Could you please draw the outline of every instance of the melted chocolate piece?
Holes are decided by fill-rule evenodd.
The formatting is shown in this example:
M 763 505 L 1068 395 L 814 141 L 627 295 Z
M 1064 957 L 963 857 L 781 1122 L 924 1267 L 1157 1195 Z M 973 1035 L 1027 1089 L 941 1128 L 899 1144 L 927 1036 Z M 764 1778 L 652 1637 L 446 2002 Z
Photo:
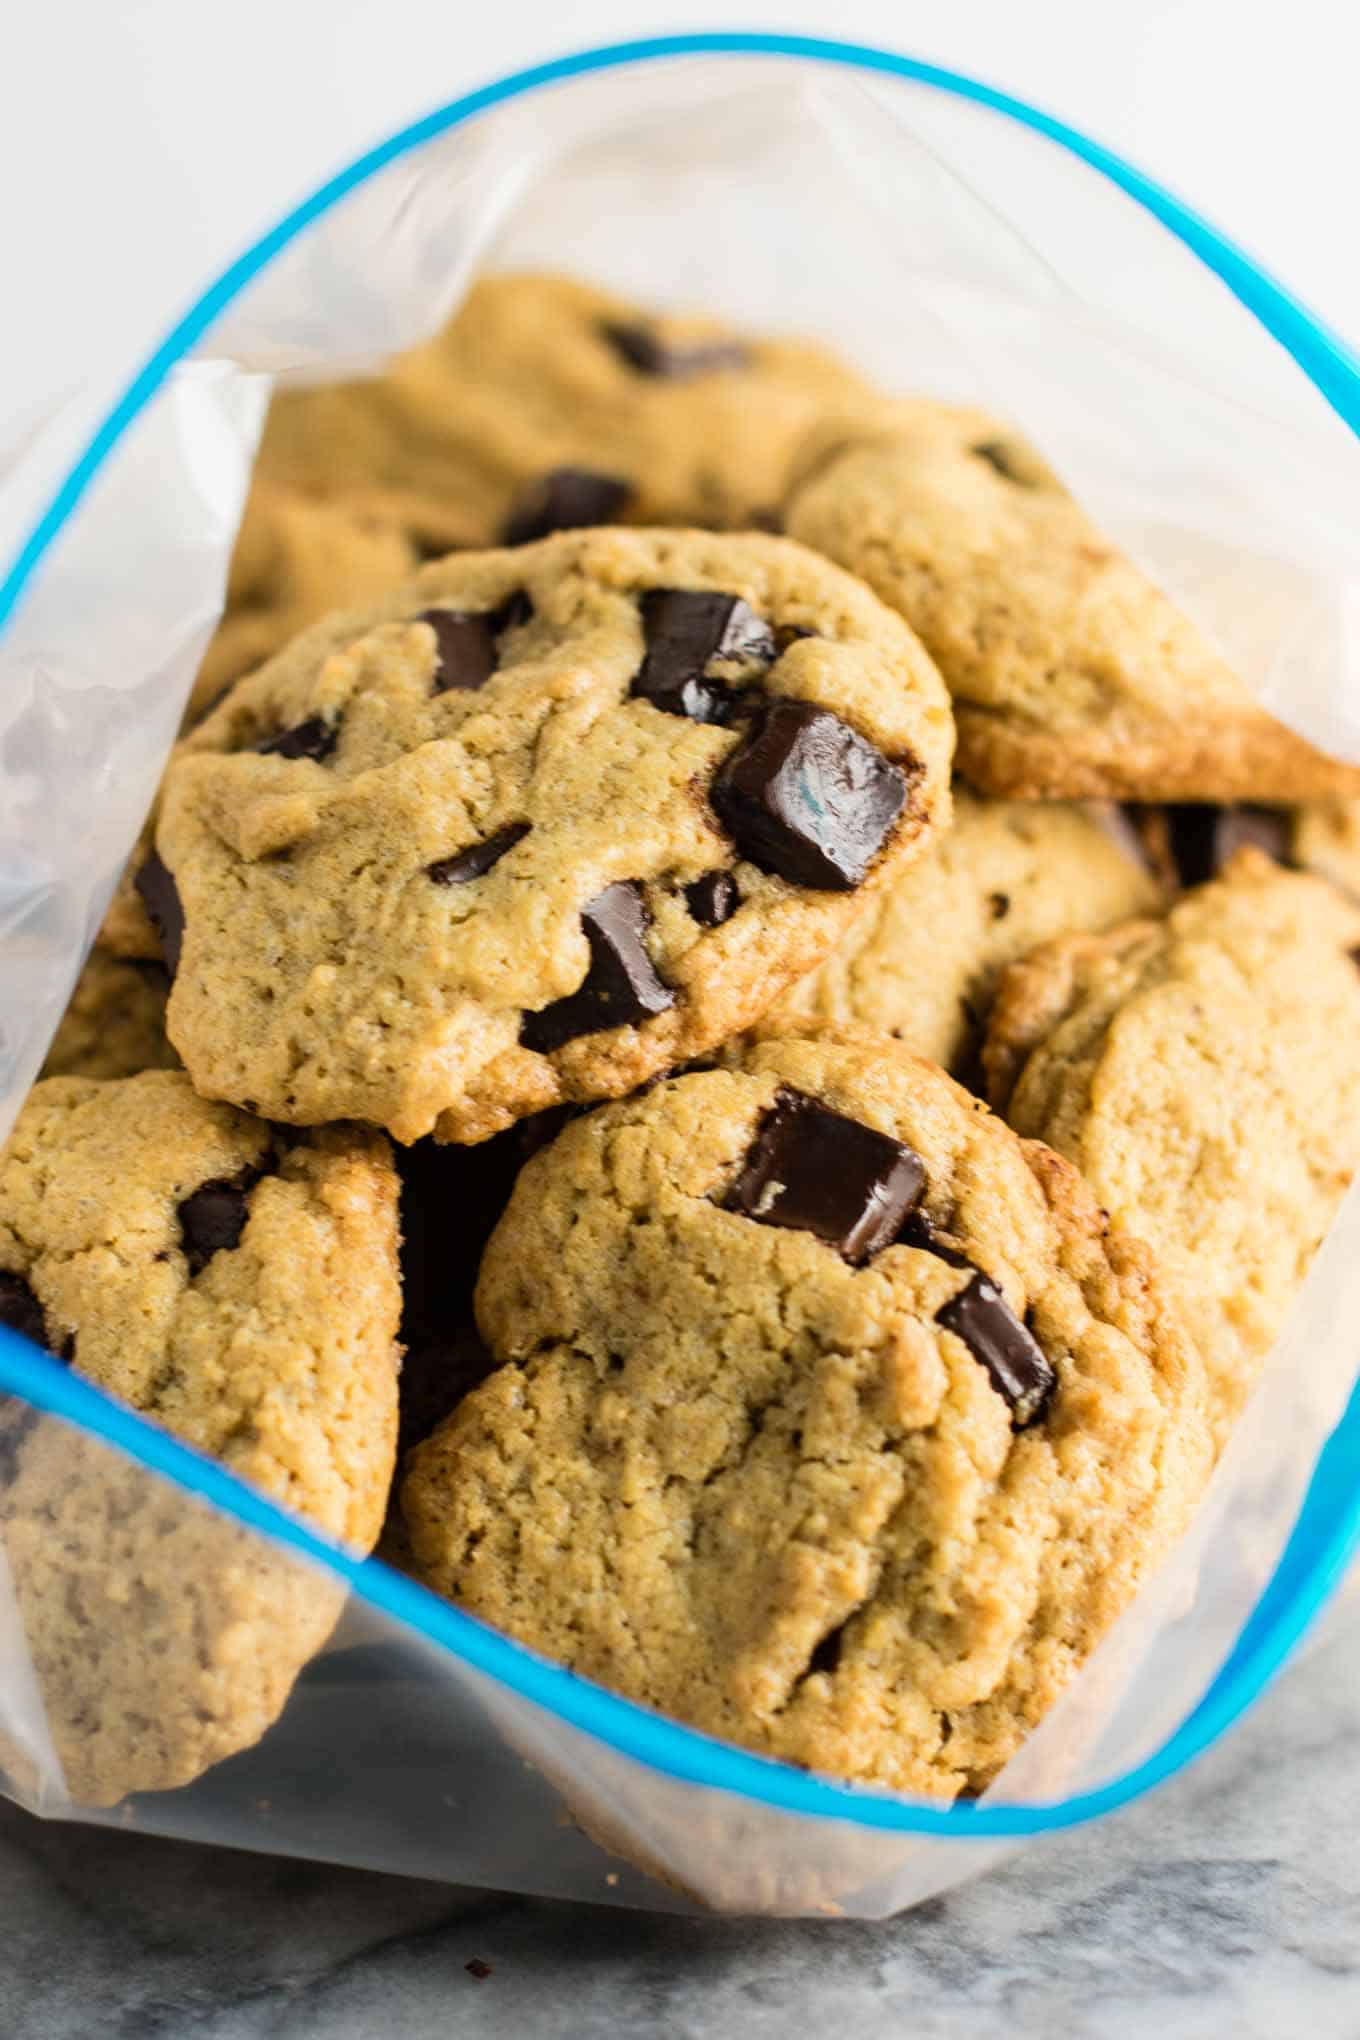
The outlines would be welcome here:
M 249 1215 L 248 1193 L 260 1179 L 263 1169 L 249 1167 L 232 1179 L 211 1179 L 179 1204 L 178 1212 L 183 1248 L 191 1276 L 197 1277 L 219 1251 L 232 1251 L 238 1246 Z
M 17 1275 L 0 1271 L 0 1323 L 46 1350 L 53 1349 L 43 1308 L 27 1281 Z M 0 1399 L 7 1403 L 10 1399 L 5 1397 Z
M 474 613 L 437 608 L 423 612 L 416 620 L 429 624 L 436 638 L 436 665 L 431 687 L 432 694 L 437 695 L 450 691 L 472 691 L 480 688 L 497 669 L 494 616 L 490 613 Z
M 154 849 L 136 874 L 135 886 L 159 939 L 165 969 L 172 980 L 179 965 L 185 922 L 183 909 L 174 878 Z
M 631 483 L 617 476 L 576 467 L 563 467 L 553 470 L 526 488 L 512 509 L 503 529 L 502 542 L 511 546 L 527 543 L 558 531 L 614 523 L 634 493 Z
M 760 868 L 801 886 L 846 891 L 861 883 L 905 806 L 907 783 L 905 772 L 832 712 L 803 701 L 780 700 L 762 710 L 742 744 L 725 761 L 714 779 L 711 804 L 743 855 Z
M 448 858 L 427 866 L 427 875 L 436 883 L 442 885 L 462 884 L 486 874 L 499 862 L 502 857 L 529 833 L 531 825 L 525 821 L 509 825 L 481 843 L 475 844 Z
M 1163 811 L 1171 857 L 1181 884 L 1190 888 L 1216 877 L 1237 849 L 1252 845 L 1282 865 L 1289 865 L 1289 819 L 1283 811 L 1249 803 L 1221 806 L 1199 803 L 1168 804 Z
M 649 918 L 640 884 L 634 880 L 613 883 L 583 908 L 581 918 L 592 956 L 586 978 L 575 992 L 523 1017 L 520 1038 L 525 1047 L 545 1055 L 580 1035 L 636 1023 L 674 1006 L 676 994 L 660 979 L 643 941 Z
M 924 1193 L 926 1166 L 914 1151 L 879 1131 L 832 1111 L 805 1094 L 782 1090 L 763 1121 L 724 1206 L 764 1224 L 809 1231 L 836 1248 L 852 1266 L 863 1263 L 895 1240 L 906 1217 Z
M 701 722 L 723 724 L 730 721 L 741 705 L 741 694 L 706 673 L 711 662 L 724 661 L 767 668 L 778 655 L 774 631 L 742 598 L 721 592 L 655 589 L 643 596 L 641 610 L 647 651 L 630 691 L 663 711 Z
M 717 870 L 705 874 L 684 889 L 685 897 L 691 916 L 699 925 L 712 928 L 723 925 L 737 910 L 741 903 L 739 889 L 731 871 Z
M 943 1239 L 925 1213 L 918 1210 L 909 1216 L 898 1235 L 898 1243 L 929 1252 L 952 1266 L 962 1269 L 974 1269 L 974 1264 L 963 1254 Z
M 935 1314 L 938 1323 L 958 1336 L 987 1371 L 993 1386 L 1011 1408 L 1013 1426 L 1018 1429 L 1032 1424 L 1045 1413 L 1057 1385 L 1056 1371 L 1025 1325 L 1018 1319 L 997 1287 L 981 1273 L 975 1273 L 970 1282 Z
M 338 740 L 338 728 L 316 715 L 291 729 L 257 743 L 256 750 L 260 755 L 277 755 L 290 760 L 306 759 L 321 762 L 333 753 Z
M 747 368 L 752 362 L 751 350 L 740 341 L 724 340 L 670 345 L 649 325 L 641 323 L 603 321 L 600 329 L 603 335 L 629 365 L 644 375 L 664 380 L 681 381 L 714 372 Z

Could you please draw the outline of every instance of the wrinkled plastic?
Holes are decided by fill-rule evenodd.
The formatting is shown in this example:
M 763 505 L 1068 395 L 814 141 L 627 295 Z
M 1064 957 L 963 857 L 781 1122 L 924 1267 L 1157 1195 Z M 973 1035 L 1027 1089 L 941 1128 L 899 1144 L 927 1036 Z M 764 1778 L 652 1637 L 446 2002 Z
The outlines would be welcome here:
M 212 626 L 272 378 L 361 373 L 438 327 L 479 267 L 564 266 L 655 303 L 714 307 L 744 324 L 822 336 L 890 387 L 982 402 L 1019 422 L 1105 527 L 1217 639 L 1267 709 L 1319 744 L 1360 759 L 1360 455 L 1350 433 L 1180 244 L 1091 172 L 1001 121 L 909 86 L 812 65 L 734 58 L 616 70 L 512 100 L 397 157 L 316 218 L 255 274 L 75 488 L 0 637 L 0 1133 L 32 1081 L 153 789 Z M 71 1805 L 49 1735 L 16 1598 L 0 1561 L 0 1745 L 9 1794 L 41 1812 L 506 1888 L 637 1905 L 882 1916 L 944 1889 L 1027 1837 L 1114 1805 L 1181 1762 L 1256 1690 L 1342 1571 L 1357 1530 L 1347 1499 L 1360 1404 L 1331 1439 L 1354 1388 L 1360 1296 L 1360 1203 L 1352 1196 L 1333 1229 L 1188 1537 L 979 1806 L 940 1810 L 837 1787 L 717 1746 L 550 1669 L 394 1576 L 329 1554 L 221 1475 L 0 1334 L 0 1387 L 81 1430 L 79 1461 L 131 1455 L 157 1509 L 203 1512 L 233 1538 L 248 1521 L 263 1565 L 339 1571 L 350 1592 L 339 1628 L 264 1741 L 179 1791 L 142 1795 L 103 1815 Z M 101 408 L 85 399 L 30 436 L 0 487 L 0 561 L 15 556 L 81 458 Z M 1017 164 L 1044 202 L 1013 223 L 985 196 L 1011 190 Z

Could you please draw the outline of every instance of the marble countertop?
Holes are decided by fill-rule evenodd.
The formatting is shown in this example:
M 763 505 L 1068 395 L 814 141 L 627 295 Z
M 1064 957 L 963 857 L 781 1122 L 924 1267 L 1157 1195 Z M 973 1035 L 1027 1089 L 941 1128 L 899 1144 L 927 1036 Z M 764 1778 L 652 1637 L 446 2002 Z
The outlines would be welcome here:
M 1059 2033 L 1067 2040 L 1350 2040 L 1360 2036 L 1360 1623 L 1291 1670 L 1230 1739 L 1162 1793 L 1097 1827 L 1047 1842 L 977 1882 L 889 1923 L 746 1923 L 623 1913 L 513 1898 L 38 1821 L 0 1805 L 0 2035 L 13 2040 L 339 2040 L 725 2040 L 777 2040 L 838 2030 L 855 2040 L 969 2040 Z M 480 1981 L 467 1964 L 491 1965 Z

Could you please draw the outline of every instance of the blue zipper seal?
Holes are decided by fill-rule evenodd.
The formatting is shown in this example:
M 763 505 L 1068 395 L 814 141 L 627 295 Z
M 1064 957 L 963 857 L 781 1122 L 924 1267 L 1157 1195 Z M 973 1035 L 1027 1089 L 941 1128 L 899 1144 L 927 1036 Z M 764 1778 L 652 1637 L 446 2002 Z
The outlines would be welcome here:
M 1360 1381 L 1318 1459 L 1300 1512 L 1270 1582 L 1204 1697 L 1154 1755 L 1098 1789 L 1047 1805 L 928 1805 L 826 1780 L 713 1740 L 601 1689 L 500 1635 L 374 1559 L 358 1560 L 324 1540 L 213 1462 L 74 1375 L 14 1333 L 0 1326 L 0 1389 L 77 1426 L 194 1496 L 343 1579 L 357 1596 L 522 1698 L 653 1770 L 698 1786 L 737 1794 L 793 1815 L 833 1819 L 864 1827 L 975 1842 L 1028 1837 L 1086 1823 L 1142 1795 L 1202 1753 L 1261 1693 L 1340 1581 L 1360 1543 Z M 1281 345 L 1346 424 L 1360 437 L 1360 356 L 1239 248 L 1165 188 L 1068 124 L 967 75 L 874 47 L 812 37 L 733 31 L 648 38 L 601 46 L 528 67 L 451 101 L 355 159 L 248 248 L 188 310 L 132 379 L 72 466 L 0 581 L 0 630 L 94 477 L 175 366 L 252 280 L 307 227 L 393 161 L 499 104 L 569 79 L 639 63 L 694 56 L 743 55 L 812 61 L 917 83 L 990 109 L 1057 144 L 1131 196 L 1200 259 Z

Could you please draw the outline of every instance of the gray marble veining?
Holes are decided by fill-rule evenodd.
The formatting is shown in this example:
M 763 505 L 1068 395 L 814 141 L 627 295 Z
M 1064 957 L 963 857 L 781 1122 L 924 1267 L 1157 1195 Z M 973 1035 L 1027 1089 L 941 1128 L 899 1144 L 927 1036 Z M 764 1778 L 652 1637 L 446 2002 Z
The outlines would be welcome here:
M 1031 2035 L 1097 2040 L 1360 2040 L 1360 1623 L 1287 1675 L 1231 1739 L 1163 1793 L 1097 1827 L 1047 1842 L 978 1882 L 891 1923 L 746 1923 L 646 1916 L 529 1901 L 78 1828 L 44 1825 L 0 1807 L 0 2035 L 9 2040 L 385 2040 L 776 2040 L 834 2032 L 851 2040 L 986 2040 Z M 493 1966 L 480 1982 L 465 1967 L 474 1958 Z

